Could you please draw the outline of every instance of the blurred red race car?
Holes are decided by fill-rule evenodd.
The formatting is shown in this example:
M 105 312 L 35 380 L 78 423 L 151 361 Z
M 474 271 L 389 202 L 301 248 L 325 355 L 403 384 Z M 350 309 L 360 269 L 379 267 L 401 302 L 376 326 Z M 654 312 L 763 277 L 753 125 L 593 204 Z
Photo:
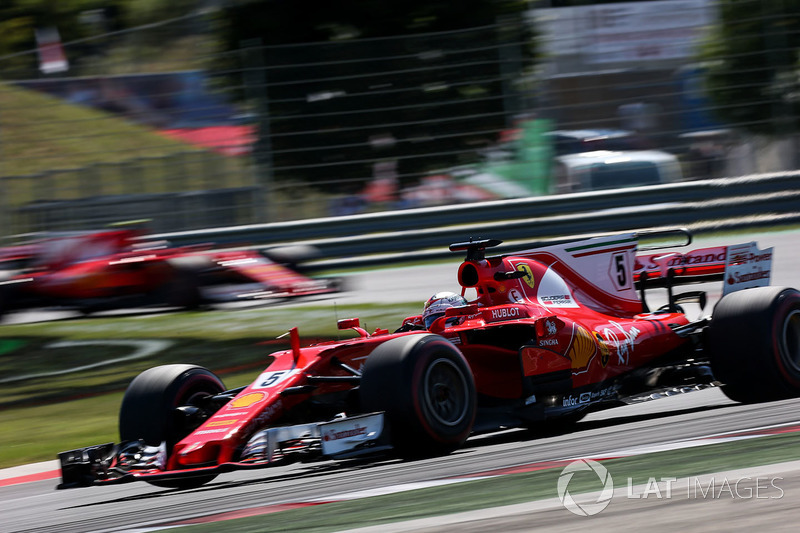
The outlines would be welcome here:
M 656 253 L 636 257 L 639 234 L 626 234 L 571 242 L 488 258 L 484 252 L 501 241 L 485 240 L 450 245 L 451 250 L 467 253 L 456 275 L 463 294 L 436 295 L 421 316 L 407 317 L 397 331 L 378 330 L 370 334 L 354 319 L 340 321 L 339 328 L 355 330 L 355 338 L 302 347 L 296 327 L 291 333 L 291 349 L 272 354 L 272 363 L 247 386 L 228 391 L 211 371 L 194 365 L 167 365 L 148 369 L 133 380 L 125 393 L 119 416 L 120 444 L 107 444 L 60 453 L 63 488 L 143 480 L 158 486 L 184 488 L 202 485 L 222 472 L 319 457 L 344 458 L 393 450 L 407 456 L 446 453 L 461 446 L 470 434 L 510 427 L 535 427 L 550 421 L 573 423 L 589 412 L 624 404 L 628 400 L 671 387 L 691 387 L 719 380 L 729 397 L 749 403 L 800 394 L 800 293 L 794 289 L 768 286 L 772 250 L 759 251 L 754 244 L 709 248 L 686 253 Z M 693 319 L 683 309 L 690 301 L 705 306 L 705 294 L 697 291 L 675 294 L 672 290 L 681 283 L 725 278 L 726 292 L 710 316 Z M 651 286 L 666 292 L 665 305 L 651 311 L 643 297 Z
M 100 310 L 157 305 L 192 309 L 208 303 L 247 299 L 313 295 L 334 292 L 340 288 L 337 280 L 309 278 L 286 264 L 287 254 L 276 248 L 275 254 L 280 260 L 273 260 L 265 253 L 250 250 L 214 251 L 209 246 L 170 248 L 163 242 L 148 242 L 140 230 L 126 228 L 54 236 L 33 243 L 0 250 L 0 316 L 9 311 L 37 307 L 69 307 L 88 313 Z

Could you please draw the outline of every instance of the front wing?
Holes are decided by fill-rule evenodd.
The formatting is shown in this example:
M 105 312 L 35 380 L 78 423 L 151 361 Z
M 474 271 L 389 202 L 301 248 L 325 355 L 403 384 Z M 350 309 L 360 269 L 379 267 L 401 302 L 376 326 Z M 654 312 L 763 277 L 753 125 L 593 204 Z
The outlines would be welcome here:
M 290 462 L 313 460 L 323 458 L 344 459 L 391 450 L 388 430 L 384 422 L 384 413 L 378 412 L 355 416 L 339 418 L 325 422 L 273 427 L 256 432 L 244 447 L 241 460 L 203 467 L 166 471 L 167 453 L 164 442 L 159 446 L 148 446 L 141 441 L 131 441 L 118 444 L 110 443 L 61 452 L 59 456 L 62 480 L 57 488 L 62 489 L 96 485 L 119 484 L 138 480 L 155 481 L 207 476 L 238 470 L 261 468 Z
M 213 259 L 220 268 L 234 272 L 239 278 L 247 280 L 248 284 L 229 287 L 224 285 L 204 287 L 203 292 L 207 299 L 213 301 L 229 301 L 233 299 L 259 299 L 326 294 L 340 291 L 338 280 L 310 278 L 292 269 L 277 263 L 256 252 L 240 251 L 238 252 L 217 252 L 213 254 Z

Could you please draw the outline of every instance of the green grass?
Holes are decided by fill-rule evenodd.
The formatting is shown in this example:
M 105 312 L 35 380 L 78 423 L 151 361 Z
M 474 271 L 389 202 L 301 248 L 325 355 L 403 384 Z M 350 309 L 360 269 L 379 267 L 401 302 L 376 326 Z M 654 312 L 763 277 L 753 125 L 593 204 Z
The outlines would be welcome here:
M 187 150 L 187 144 L 164 138 L 147 128 L 133 124 L 107 113 L 80 106 L 70 105 L 59 99 L 36 91 L 18 88 L 9 84 L 2 84 L 0 88 L 0 127 L 5 133 L 2 140 L 3 161 L 1 167 L 3 176 L 32 174 L 59 168 L 74 168 L 96 163 L 121 161 L 139 156 L 159 156 Z
M 220 165 L 213 170 L 234 173 L 224 186 L 246 185 L 242 158 L 225 157 L 161 135 L 154 130 L 106 112 L 71 104 L 57 98 L 32 90 L 21 89 L 10 84 L 0 84 L 0 177 L 19 177 L 4 180 L 5 203 L 16 206 L 37 200 L 47 200 L 135 192 L 164 192 L 172 190 L 171 184 L 180 185 L 177 190 L 205 189 L 202 170 L 210 165 Z M 50 177 L 35 179 L 22 177 L 51 172 Z M 97 167 L 97 174 L 86 169 L 92 166 Z
M 120 384 L 117 391 L 87 397 L 49 403 L 41 405 L 0 409 L 0 468 L 56 459 L 58 452 L 102 443 L 119 441 L 117 418 L 124 391 L 125 384 Z M 226 386 L 233 388 L 249 383 L 259 370 L 248 372 L 220 373 Z M 128 382 L 136 373 L 124 376 Z
M 304 345 L 323 338 L 351 338 L 355 332 L 336 330 L 336 319 L 360 316 L 362 325 L 372 330 L 378 327 L 397 329 L 402 317 L 418 312 L 419 303 L 403 305 L 310 306 L 259 308 L 231 311 L 215 311 L 72 320 L 36 324 L 0 326 L 0 380 L 7 380 L 0 384 L 0 468 L 53 459 L 59 451 L 117 440 L 117 416 L 123 390 L 140 371 L 160 364 L 191 363 L 207 367 L 219 375 L 228 388 L 248 384 L 271 360 L 269 353 L 288 347 L 288 340 L 275 338 L 297 325 Z M 107 344 L 54 348 L 49 345 L 57 341 L 144 340 L 169 340 L 170 347 L 149 357 L 119 362 L 70 373 L 53 374 L 68 369 L 97 363 L 131 354 L 131 348 Z M 51 374 L 23 379 L 12 379 L 36 374 Z
M 308 533 L 322 533 L 416 519 L 521 503 L 557 497 L 556 486 L 562 467 L 455 484 L 284 511 L 265 516 L 257 516 L 224 522 L 224 529 L 245 533 L 263 533 L 289 531 Z M 617 488 L 626 486 L 630 476 L 632 486 L 646 483 L 649 478 L 683 478 L 753 466 L 758 466 L 800 459 L 800 435 L 794 433 L 730 443 L 723 443 L 696 448 L 655 453 L 625 458 L 603 461 Z M 593 473 L 582 477 L 578 471 L 569 483 L 570 493 L 593 492 L 602 489 Z M 691 486 L 684 483 L 672 485 L 672 499 L 693 497 Z M 219 531 L 222 526 L 218 523 L 189 526 L 187 530 L 193 532 Z M 771 488 L 764 495 L 778 496 L 781 492 Z M 610 503 L 611 509 L 619 497 L 615 496 Z M 699 485 L 708 493 L 708 483 Z M 564 518 L 571 516 L 565 508 Z M 726 491 L 723 499 L 731 499 Z M 662 497 L 666 486 L 661 484 Z
M 403 318 L 420 312 L 421 304 L 417 302 L 385 304 L 358 304 L 338 305 L 333 299 L 331 304 L 307 304 L 289 307 L 279 304 L 275 307 L 259 306 L 230 310 L 215 310 L 192 312 L 134 315 L 123 317 L 100 317 L 39 323 L 0 326 L 0 340 L 27 336 L 58 337 L 67 339 L 188 338 L 200 337 L 216 340 L 228 340 L 250 337 L 269 339 L 287 332 L 291 327 L 298 326 L 302 336 L 332 336 L 340 334 L 335 326 L 338 319 L 360 317 L 362 327 L 369 329 L 399 327 Z

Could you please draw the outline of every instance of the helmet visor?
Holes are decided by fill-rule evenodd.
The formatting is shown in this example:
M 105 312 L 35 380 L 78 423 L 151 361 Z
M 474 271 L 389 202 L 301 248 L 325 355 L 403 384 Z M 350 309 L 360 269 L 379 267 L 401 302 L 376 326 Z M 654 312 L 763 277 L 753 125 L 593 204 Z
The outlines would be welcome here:
M 430 328 L 431 325 L 439 318 L 445 315 L 445 314 L 446 313 L 443 312 L 439 313 L 435 313 L 428 316 L 424 318 L 424 323 L 426 328 Z

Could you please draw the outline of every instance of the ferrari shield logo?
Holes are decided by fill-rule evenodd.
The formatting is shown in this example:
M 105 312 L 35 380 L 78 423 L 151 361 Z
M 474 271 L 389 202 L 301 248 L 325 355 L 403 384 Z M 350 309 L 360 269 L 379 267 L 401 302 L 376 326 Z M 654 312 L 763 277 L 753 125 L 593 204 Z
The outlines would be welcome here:
M 524 264 L 519 264 L 516 266 L 516 270 L 526 273 L 524 274 L 526 275 L 519 279 L 524 281 L 529 287 L 533 289 L 535 287 L 535 283 L 533 275 L 531 269 L 528 265 Z

